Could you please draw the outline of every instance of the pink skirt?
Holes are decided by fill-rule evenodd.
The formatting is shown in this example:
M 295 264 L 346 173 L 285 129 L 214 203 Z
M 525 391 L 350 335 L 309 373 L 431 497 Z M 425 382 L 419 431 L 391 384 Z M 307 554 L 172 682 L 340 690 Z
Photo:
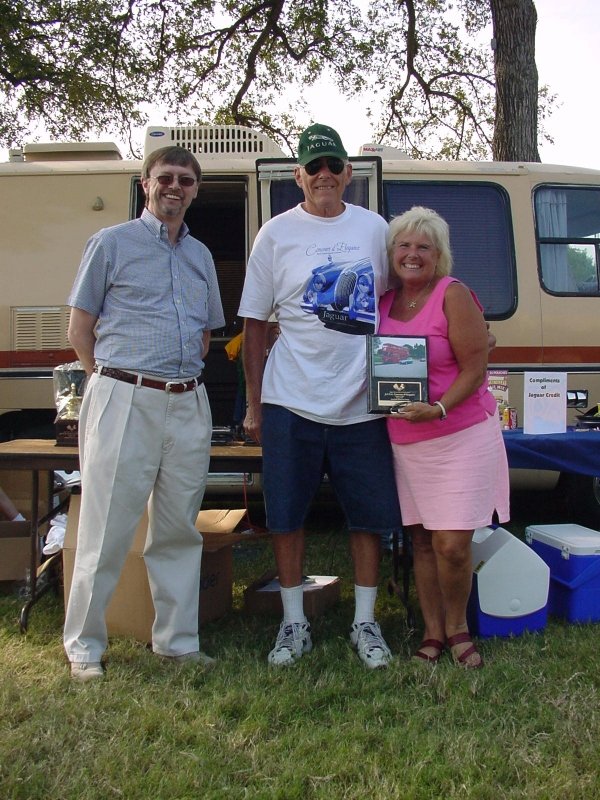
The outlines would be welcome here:
M 498 418 L 495 414 L 484 421 L 459 432 L 421 442 L 406 444 L 392 443 L 395 475 L 403 522 L 406 526 L 420 524 L 427 530 L 472 530 L 490 524 L 495 510 L 501 523 L 509 520 L 509 482 L 507 457 Z

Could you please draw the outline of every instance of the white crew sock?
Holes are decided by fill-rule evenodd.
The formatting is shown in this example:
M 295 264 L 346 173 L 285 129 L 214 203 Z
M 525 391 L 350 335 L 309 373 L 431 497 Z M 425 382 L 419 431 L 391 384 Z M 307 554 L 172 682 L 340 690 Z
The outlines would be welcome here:
M 281 587 L 280 590 L 283 607 L 283 621 L 287 624 L 306 622 L 303 606 L 303 588 L 301 584 L 299 586 L 287 588 Z
M 367 587 L 355 585 L 355 614 L 354 623 L 371 622 L 375 622 L 374 610 L 377 593 L 377 587 Z

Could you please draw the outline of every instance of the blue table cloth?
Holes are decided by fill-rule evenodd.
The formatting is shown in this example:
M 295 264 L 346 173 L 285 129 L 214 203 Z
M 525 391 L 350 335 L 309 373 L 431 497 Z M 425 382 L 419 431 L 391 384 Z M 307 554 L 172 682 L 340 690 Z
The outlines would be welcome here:
M 566 433 L 556 434 L 524 434 L 522 429 L 504 430 L 503 435 L 508 457 L 509 466 L 513 468 L 542 469 L 596 476 L 600 476 L 600 430 L 579 429 L 569 428 Z

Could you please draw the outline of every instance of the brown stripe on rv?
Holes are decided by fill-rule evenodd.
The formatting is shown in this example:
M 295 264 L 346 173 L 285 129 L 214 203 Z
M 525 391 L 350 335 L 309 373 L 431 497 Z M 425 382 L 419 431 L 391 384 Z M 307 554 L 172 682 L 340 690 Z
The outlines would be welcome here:
M 573 365 L 600 366 L 600 347 L 585 346 L 559 347 L 507 347 L 497 346 L 489 355 L 489 364 L 500 364 L 512 367 L 516 367 L 536 364 L 543 365 L 560 365 L 568 368 Z
M 489 365 L 504 365 L 516 368 L 531 365 L 561 365 L 567 368 L 571 365 L 600 366 L 600 347 L 583 346 L 561 347 L 506 347 L 498 346 L 489 354 Z M 0 351 L 0 368 L 47 366 L 54 366 L 76 360 L 76 355 L 74 351 L 65 349 L 48 351 Z
M 66 363 L 76 360 L 77 357 L 74 350 L 70 349 L 55 349 L 53 350 L 40 350 L 0 351 L 0 368 L 21 367 L 28 367 L 55 366 L 59 364 Z

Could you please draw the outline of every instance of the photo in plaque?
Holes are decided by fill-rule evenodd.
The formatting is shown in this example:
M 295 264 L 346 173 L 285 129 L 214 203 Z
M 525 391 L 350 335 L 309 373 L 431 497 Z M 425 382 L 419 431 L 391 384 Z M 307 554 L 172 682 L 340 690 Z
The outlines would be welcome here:
M 377 335 L 370 334 L 366 336 L 367 346 L 368 412 L 385 414 L 411 402 L 428 402 L 427 336 Z

